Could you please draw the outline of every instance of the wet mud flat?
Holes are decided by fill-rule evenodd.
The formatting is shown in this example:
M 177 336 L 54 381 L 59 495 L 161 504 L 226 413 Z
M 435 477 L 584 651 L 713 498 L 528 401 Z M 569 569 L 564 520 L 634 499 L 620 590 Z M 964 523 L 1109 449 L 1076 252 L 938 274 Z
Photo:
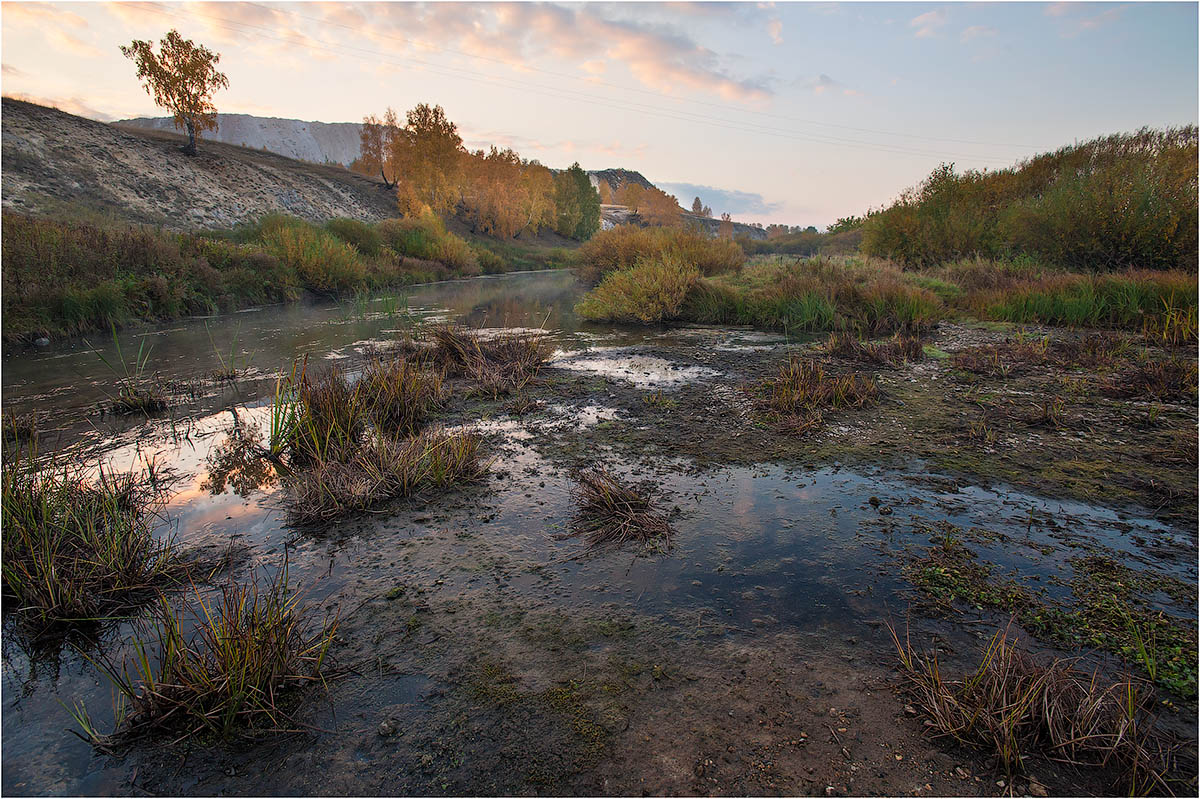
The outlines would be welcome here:
M 1196 434 L 1195 402 L 1112 397 L 1104 370 L 1038 364 L 990 378 L 954 366 L 957 352 L 1011 340 L 1014 329 L 944 324 L 928 341 L 930 358 L 893 367 L 858 363 L 824 353 L 819 339 L 799 341 L 742 330 L 678 329 L 631 338 L 559 328 L 560 350 L 517 400 L 455 389 L 434 422 L 483 434 L 490 469 L 481 482 L 438 496 L 399 501 L 314 528 L 288 525 L 271 472 L 237 456 L 238 425 L 260 423 L 270 379 L 196 392 L 185 434 L 164 420 L 64 435 L 68 443 L 129 461 L 137 451 L 158 453 L 181 478 L 165 515 L 182 545 L 215 550 L 235 542 L 234 575 L 278 567 L 284 557 L 314 606 L 341 618 L 329 681 L 291 697 L 296 728 L 240 742 L 139 740 L 114 758 L 63 732 L 72 723 L 61 703 L 83 700 L 102 723 L 112 691 L 90 660 L 68 646 L 53 654 L 32 653 L 8 630 L 5 637 L 4 788 L 8 793 L 339 794 L 1024 794 L 1038 787 L 1022 779 L 1011 786 L 986 755 L 932 738 L 897 676 L 889 623 L 940 654 L 947 670 L 971 668 L 989 637 L 1015 617 L 1023 645 L 1048 656 L 1074 656 L 1110 675 L 1131 661 L 1087 586 L 1109 580 L 1130 612 L 1163 619 L 1159 639 L 1180 652 L 1164 657 L 1162 722 L 1187 737 L 1184 754 L 1195 759 L 1196 467 L 1180 436 Z M 588 550 L 571 532 L 575 471 L 598 464 L 652 493 L 676 530 L 670 551 Z M 760 411 L 756 388 L 797 354 L 818 359 L 830 373 L 860 372 L 878 377 L 878 403 L 826 413 L 820 425 L 797 436 Z M 1110 774 L 1034 759 L 1027 770 L 1052 793 L 1107 793 Z M 87 652 L 121 662 L 137 620 L 109 626 Z M 1033 411 L 1051 388 L 1066 397 L 1050 427 Z M 1026 330 L 1059 339 L 1083 334 Z

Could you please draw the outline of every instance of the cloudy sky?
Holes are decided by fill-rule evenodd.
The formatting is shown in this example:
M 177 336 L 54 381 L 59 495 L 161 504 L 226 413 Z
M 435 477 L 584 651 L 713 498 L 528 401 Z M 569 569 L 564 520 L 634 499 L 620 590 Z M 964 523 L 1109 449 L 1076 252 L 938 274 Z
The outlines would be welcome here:
M 117 48 L 135 38 L 158 39 L 170 27 L 218 51 L 231 87 L 216 97 L 220 111 L 327 121 L 357 121 L 390 105 L 401 111 L 421 102 L 442 104 L 472 147 L 495 142 L 553 166 L 636 168 L 689 205 L 693 195 L 740 220 L 820 225 L 886 202 L 945 160 L 969 168 L 999 168 L 1029 155 L 1106 133 L 1197 122 L 1197 6 L 1193 3 L 873 3 L 599 3 L 587 4 L 349 3 L 2 3 L 2 91 L 101 120 L 160 115 Z

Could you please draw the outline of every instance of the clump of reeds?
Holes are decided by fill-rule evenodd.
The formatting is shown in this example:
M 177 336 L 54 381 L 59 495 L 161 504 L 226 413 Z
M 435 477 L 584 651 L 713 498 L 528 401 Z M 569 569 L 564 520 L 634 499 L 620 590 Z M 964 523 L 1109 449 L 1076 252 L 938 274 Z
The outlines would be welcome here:
M 295 381 L 296 412 L 291 442 L 293 458 L 310 462 L 341 461 L 349 459 L 357 449 L 363 438 L 367 424 L 368 395 L 360 383 L 351 384 L 336 366 L 318 377 L 311 376 L 305 363 Z
M 414 435 L 424 426 L 429 410 L 441 404 L 443 397 L 443 379 L 439 373 L 427 371 L 403 358 L 373 358 L 368 363 L 359 379 L 358 390 L 366 392 L 366 413 L 377 429 L 390 435 Z
M 87 480 L 81 467 L 53 461 L 39 462 L 34 441 L 15 453 L 5 453 L 2 481 L 3 592 L 10 598 L 9 609 L 16 609 L 28 621 L 46 628 L 60 623 L 103 620 L 130 608 L 144 598 L 149 590 L 178 575 L 181 567 L 171 540 L 157 537 L 152 520 L 161 495 L 152 477 L 101 470 L 95 479 Z
M 104 667 L 117 689 L 119 703 L 114 734 L 99 734 L 82 704 L 72 711 L 86 740 L 103 748 L 122 740 L 162 730 L 180 738 L 206 732 L 226 738 L 240 731 L 293 729 L 295 725 L 280 702 L 286 692 L 322 679 L 325 662 L 338 625 L 337 619 L 314 622 L 299 593 L 288 588 L 286 567 L 272 580 L 261 586 L 259 580 L 224 587 L 218 596 L 207 600 L 199 595 L 174 607 L 162 596 L 148 639 L 135 638 L 133 664 L 120 669 Z
M 882 365 L 897 366 L 909 362 L 919 362 L 925 359 L 924 347 L 919 337 L 898 333 L 891 338 L 876 342 L 864 341 L 851 332 L 833 332 L 825 346 L 826 351 L 841 358 Z
M 480 438 L 475 434 L 428 431 L 411 438 L 399 440 L 377 435 L 372 436 L 345 461 L 333 460 L 323 461 L 305 470 L 296 472 L 286 482 L 289 512 L 295 523 L 313 523 L 328 520 L 348 511 L 364 510 L 387 500 L 411 496 L 426 488 L 444 488 L 478 478 L 486 468 L 479 458 Z
M 534 378 L 553 352 L 553 347 L 538 333 L 509 332 L 487 337 L 458 328 L 446 326 L 433 329 L 431 333 L 434 346 L 430 357 L 445 368 L 448 374 L 465 376 L 477 382 L 486 393 L 498 397 L 520 390 Z
M 999 767 L 1009 776 L 1027 773 L 1027 758 L 1036 755 L 1067 764 L 1114 767 L 1130 791 L 1136 794 L 1169 789 L 1166 779 L 1174 767 L 1175 742 L 1155 725 L 1155 696 L 1151 687 L 1130 677 L 1111 683 L 1075 668 L 1070 661 L 1044 662 L 1029 655 L 1008 638 L 1008 630 L 997 631 L 988 644 L 976 669 L 959 680 L 945 678 L 936 655 L 926 656 L 915 652 L 907 638 L 902 642 L 894 629 L 889 628 L 916 704 L 927 714 L 933 733 L 985 749 L 996 756 Z
M 572 535 L 582 536 L 590 548 L 609 546 L 615 547 L 631 542 L 644 546 L 670 547 L 673 531 L 669 521 L 647 494 L 623 483 L 602 467 L 580 471 L 576 474 L 572 494 L 577 506 L 572 525 Z
M 822 416 L 821 411 L 826 408 L 862 407 L 874 403 L 878 396 L 878 385 L 874 379 L 854 373 L 830 376 L 816 360 L 794 357 L 781 368 L 778 377 L 763 381 L 759 388 L 759 404 L 765 411 L 780 418 L 784 428 L 795 433 L 807 432 L 819 425 Z

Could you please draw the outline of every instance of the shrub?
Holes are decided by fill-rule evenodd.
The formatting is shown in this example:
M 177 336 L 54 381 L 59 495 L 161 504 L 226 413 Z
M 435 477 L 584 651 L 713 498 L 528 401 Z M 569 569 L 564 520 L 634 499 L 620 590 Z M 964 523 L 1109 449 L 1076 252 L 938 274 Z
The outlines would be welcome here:
M 671 254 L 640 261 L 635 266 L 610 273 L 603 281 L 576 305 L 575 310 L 582 318 L 597 321 L 657 323 L 678 318 L 688 295 L 700 278 L 700 270 L 679 256 Z
M 336 218 L 328 221 L 324 226 L 327 231 L 342 241 L 354 247 L 360 255 L 369 256 L 378 255 L 383 246 L 383 237 L 377 230 L 368 224 L 357 220 L 346 218 Z
M 304 286 L 317 293 L 334 294 L 360 287 L 365 279 L 365 267 L 354 248 L 330 234 L 308 225 L 278 225 L 273 227 L 262 237 L 262 244 L 267 250 L 296 271 Z
M 642 228 L 631 225 L 622 225 L 598 233 L 580 247 L 578 254 L 580 263 L 579 272 L 582 279 L 593 284 L 598 283 L 606 274 L 634 266 L 643 261 L 662 259 L 669 256 L 707 276 L 740 269 L 745 259 L 745 254 L 736 243 L 725 239 L 712 239 L 704 232 L 683 228 Z
M 436 261 L 466 274 L 478 274 L 479 265 L 474 251 L 466 241 L 447 231 L 440 218 L 430 212 L 420 216 L 386 220 L 377 224 L 377 229 L 386 245 L 398 254 L 429 261 Z

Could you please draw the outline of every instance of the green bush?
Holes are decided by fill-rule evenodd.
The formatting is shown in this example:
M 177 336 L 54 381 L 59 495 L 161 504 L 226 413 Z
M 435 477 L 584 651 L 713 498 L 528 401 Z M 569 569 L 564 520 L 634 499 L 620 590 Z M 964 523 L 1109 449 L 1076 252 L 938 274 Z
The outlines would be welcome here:
M 676 255 L 666 255 L 654 260 L 644 260 L 629 268 L 612 272 L 575 307 L 575 312 L 585 319 L 602 321 L 656 323 L 677 318 L 689 293 L 700 279 L 700 270 Z
M 366 275 L 365 267 L 354 248 L 330 234 L 311 226 L 285 225 L 272 228 L 262 237 L 262 246 L 286 265 L 294 269 L 305 286 L 316 293 L 334 294 L 362 286 Z
M 479 274 L 479 265 L 475 252 L 465 240 L 447 231 L 441 219 L 434 214 L 428 213 L 421 216 L 384 220 L 377 225 L 377 229 L 386 245 L 398 254 L 428 261 L 436 261 L 457 270 L 463 274 Z
M 1197 128 L 1191 126 L 1104 137 L 1040 156 L 1001 171 L 956 173 L 951 165 L 940 166 L 921 185 L 904 193 L 890 208 L 869 215 L 863 227 L 863 252 L 893 259 L 907 266 L 927 266 L 977 255 L 995 259 L 1027 254 L 1048 265 L 1085 270 L 1115 270 L 1128 268 L 1196 270 L 1197 260 Z
M 354 247 L 362 256 L 375 256 L 379 254 L 383 246 L 383 237 L 375 228 L 363 222 L 347 218 L 339 218 L 328 221 L 324 226 L 327 231 L 342 241 Z

